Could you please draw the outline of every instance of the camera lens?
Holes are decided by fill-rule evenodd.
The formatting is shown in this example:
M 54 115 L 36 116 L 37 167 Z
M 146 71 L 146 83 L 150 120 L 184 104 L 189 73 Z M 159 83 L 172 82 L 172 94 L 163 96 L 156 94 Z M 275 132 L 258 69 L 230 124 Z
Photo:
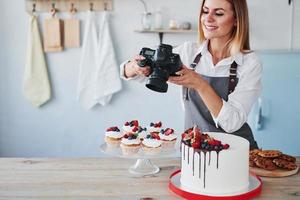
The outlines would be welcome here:
M 167 71 L 161 70 L 158 68 L 156 68 L 152 74 L 150 76 L 146 84 L 146 87 L 154 91 L 163 93 L 167 92 L 168 88 L 168 84 L 166 82 L 168 79 L 169 75 Z

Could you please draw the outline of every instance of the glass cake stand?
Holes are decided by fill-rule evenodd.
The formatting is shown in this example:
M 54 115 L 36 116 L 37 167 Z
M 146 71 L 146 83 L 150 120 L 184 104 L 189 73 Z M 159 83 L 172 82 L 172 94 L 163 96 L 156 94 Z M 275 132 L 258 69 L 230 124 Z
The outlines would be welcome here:
M 136 154 L 132 155 L 124 155 L 120 147 L 111 148 L 113 147 L 108 147 L 106 143 L 105 143 L 100 146 L 101 151 L 106 154 L 115 157 L 117 157 L 129 159 L 136 159 L 136 161 L 134 165 L 130 166 L 128 170 L 131 174 L 143 176 L 146 175 L 150 175 L 158 173 L 160 170 L 160 168 L 152 163 L 150 159 L 161 158 L 171 158 L 180 156 L 179 151 L 179 147 L 177 143 L 176 144 L 174 148 L 166 149 L 162 149 L 160 153 L 155 155 L 151 155 L 145 154 L 141 147 L 138 152 Z

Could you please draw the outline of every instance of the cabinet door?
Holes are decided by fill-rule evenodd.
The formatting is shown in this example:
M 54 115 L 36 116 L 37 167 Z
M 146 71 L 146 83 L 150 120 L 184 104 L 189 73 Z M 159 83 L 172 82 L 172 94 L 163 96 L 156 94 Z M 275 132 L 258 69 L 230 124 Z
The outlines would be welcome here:
M 300 146 L 299 148 L 300 134 L 299 128 L 300 120 L 300 108 L 299 104 L 300 100 L 300 71 L 298 54 L 281 54 L 274 53 L 272 54 L 264 54 L 262 57 L 264 69 L 262 81 L 263 87 L 263 91 L 261 95 L 261 102 L 255 105 L 249 116 L 249 122 L 254 134 L 260 148 L 267 149 L 279 149 L 286 153 L 294 155 L 300 155 Z
M 295 50 L 300 50 L 300 0 L 293 0 L 293 30 L 292 45 L 292 49 Z
M 251 48 L 255 50 L 289 50 L 291 41 L 292 9 L 292 5 L 289 5 L 289 0 L 247 0 L 248 5 L 249 9 L 250 27 L 250 40 Z

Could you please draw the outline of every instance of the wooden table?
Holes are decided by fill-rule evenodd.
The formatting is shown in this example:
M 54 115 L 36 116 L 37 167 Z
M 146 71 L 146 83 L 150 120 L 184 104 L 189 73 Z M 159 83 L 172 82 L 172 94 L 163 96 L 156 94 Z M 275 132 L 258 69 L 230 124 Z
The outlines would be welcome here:
M 90 200 L 101 199 L 105 200 L 118 199 L 126 200 L 143 199 L 149 199 L 176 200 L 181 198 L 177 196 L 168 189 L 168 180 L 170 173 L 179 168 L 180 162 L 179 158 L 168 159 L 152 160 L 153 163 L 160 166 L 161 170 L 158 174 L 149 176 L 137 177 L 128 173 L 128 168 L 135 163 L 135 160 L 116 158 L 0 158 L 0 200 L 9 200 L 13 199 L 22 200 L 37 199 L 41 200 L 54 199 L 70 199 L 81 200 L 86 199 Z M 263 182 L 263 188 L 262 193 L 258 199 L 275 200 L 285 200 L 300 199 L 300 177 L 299 173 L 293 176 L 284 178 L 262 178 Z M 300 162 L 300 158 L 297 158 L 298 165 Z

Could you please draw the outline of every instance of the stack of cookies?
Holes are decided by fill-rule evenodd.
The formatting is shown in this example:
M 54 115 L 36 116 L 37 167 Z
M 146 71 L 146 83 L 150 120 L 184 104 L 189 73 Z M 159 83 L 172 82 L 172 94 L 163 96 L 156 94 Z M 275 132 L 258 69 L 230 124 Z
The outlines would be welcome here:
M 284 155 L 281 151 L 275 150 L 265 150 L 255 149 L 250 151 L 249 158 L 249 163 L 250 167 L 256 167 L 264 169 L 270 171 L 277 169 L 291 170 L 295 170 L 297 168 L 296 159 L 295 157 L 285 154 Z

